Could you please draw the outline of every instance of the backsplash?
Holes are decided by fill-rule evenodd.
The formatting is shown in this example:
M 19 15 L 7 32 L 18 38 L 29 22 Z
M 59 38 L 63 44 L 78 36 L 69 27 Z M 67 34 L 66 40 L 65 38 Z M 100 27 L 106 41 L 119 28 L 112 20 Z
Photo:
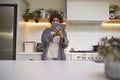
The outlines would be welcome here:
M 114 29 L 109 29 L 111 28 L 107 29 L 103 29 L 101 26 L 101 23 L 80 23 L 74 24 L 75 23 L 71 24 L 68 24 L 67 30 L 69 42 L 69 46 L 68 49 L 69 51 L 72 46 L 75 50 L 91 50 L 93 49 L 92 45 L 94 45 L 98 44 L 98 40 L 99 42 L 101 38 L 107 36 L 109 38 L 112 36 L 116 37 L 120 37 L 120 31 L 117 29 L 118 30 Z
M 107 36 L 109 39 L 112 36 L 116 37 L 120 37 L 120 29 L 108 28 L 110 29 L 104 29 L 102 28 L 100 23 L 68 23 L 67 26 L 66 30 L 67 32 L 69 43 L 69 45 L 67 49 L 65 50 L 69 51 L 72 46 L 75 50 L 90 50 L 94 49 L 92 47 L 92 45 L 94 45 L 98 44 L 98 40 L 99 42 L 101 38 Z M 41 37 L 42 31 L 47 27 L 45 26 L 50 26 L 48 25 L 33 25 L 35 26 L 31 25 L 27 25 L 27 36 L 26 40 L 30 40 L 38 42 L 41 42 Z

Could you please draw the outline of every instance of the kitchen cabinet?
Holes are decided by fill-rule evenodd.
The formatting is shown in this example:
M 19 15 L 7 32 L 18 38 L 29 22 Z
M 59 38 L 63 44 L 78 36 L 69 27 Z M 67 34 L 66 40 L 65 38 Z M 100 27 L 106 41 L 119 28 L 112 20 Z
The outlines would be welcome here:
M 41 56 L 42 52 L 20 52 L 16 54 L 16 60 L 41 60 Z M 72 60 L 72 54 L 66 54 L 66 59 L 67 61 Z
M 97 52 L 93 53 L 89 53 L 77 52 L 71 52 L 66 55 L 68 56 L 69 54 L 69 58 L 67 58 L 67 60 L 78 61 L 99 61 L 97 62 L 101 61 L 99 62 L 103 61 L 102 62 L 104 61 L 104 57 L 99 55 Z
M 95 20 L 100 21 L 104 21 L 109 19 L 109 0 L 67 0 L 67 19 L 70 20 L 88 20 L 97 21 Z
M 16 56 L 16 60 L 41 60 L 41 56 L 42 52 L 20 52 L 22 53 L 17 53 Z

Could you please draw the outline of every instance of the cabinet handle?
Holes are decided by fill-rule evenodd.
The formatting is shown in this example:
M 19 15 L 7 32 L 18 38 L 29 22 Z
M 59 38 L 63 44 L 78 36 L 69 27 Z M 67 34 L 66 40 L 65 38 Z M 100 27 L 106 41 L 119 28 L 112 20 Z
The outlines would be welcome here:
M 35 59 L 29 59 L 31 61 Z

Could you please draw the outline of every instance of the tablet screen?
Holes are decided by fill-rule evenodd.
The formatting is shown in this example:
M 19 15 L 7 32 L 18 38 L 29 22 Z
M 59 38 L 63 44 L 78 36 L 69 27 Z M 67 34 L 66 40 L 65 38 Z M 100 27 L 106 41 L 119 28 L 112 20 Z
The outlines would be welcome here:
M 53 31 L 57 28 L 58 29 L 62 29 L 62 31 L 64 31 L 66 27 L 66 25 L 61 23 L 53 23 L 52 22 L 51 27 Z

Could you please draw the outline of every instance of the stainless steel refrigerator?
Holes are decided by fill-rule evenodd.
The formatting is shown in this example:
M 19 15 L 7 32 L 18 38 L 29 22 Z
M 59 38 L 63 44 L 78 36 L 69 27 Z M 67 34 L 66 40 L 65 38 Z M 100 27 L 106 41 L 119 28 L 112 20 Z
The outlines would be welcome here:
M 17 33 L 16 35 L 17 23 L 17 4 L 0 4 L 0 60 L 15 60 L 16 58 L 16 37 Z

